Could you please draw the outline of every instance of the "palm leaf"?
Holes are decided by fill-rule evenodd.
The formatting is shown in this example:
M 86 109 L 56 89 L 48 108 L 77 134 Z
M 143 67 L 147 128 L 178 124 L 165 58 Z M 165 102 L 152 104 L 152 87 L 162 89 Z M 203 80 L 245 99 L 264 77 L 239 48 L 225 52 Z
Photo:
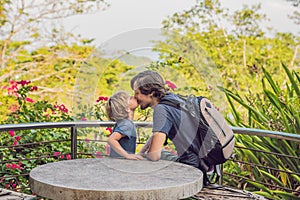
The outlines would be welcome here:
M 277 86 L 268 72 L 263 68 L 262 68 L 264 75 L 268 81 L 272 88 L 274 92 L 278 95 L 280 94 L 280 90 L 278 86 Z M 264 81 L 263 82 L 263 86 L 265 87 Z M 263 80 L 265 79 L 261 79 Z
M 277 178 L 271 174 L 263 170 L 259 170 L 262 174 L 268 177 L 282 187 L 284 187 L 284 184 Z
M 256 109 L 255 109 L 251 106 L 247 105 L 241 97 L 237 94 L 235 94 L 228 90 L 223 88 L 223 91 L 236 101 L 240 104 L 246 108 L 250 110 L 258 116 L 264 121 L 268 121 L 266 117 L 264 116 L 263 115 L 263 114 L 256 111 Z M 219 88 L 221 88 L 220 86 Z
M 288 76 L 290 81 L 291 81 L 293 88 L 295 91 L 298 97 L 299 95 L 300 97 L 300 90 L 297 83 L 296 82 L 293 76 L 293 75 L 284 63 L 282 63 L 282 65 L 285 71 Z M 297 75 L 297 77 L 299 81 L 299 77 Z
M 300 197 L 295 195 L 291 193 L 286 192 L 278 190 L 272 191 L 275 192 L 273 193 L 279 196 L 280 197 L 282 197 L 279 199 L 290 200 L 300 200 Z
M 254 191 L 256 192 L 252 192 L 258 195 L 263 196 L 269 199 L 274 199 L 274 196 L 271 194 L 267 192 L 259 191 Z
M 272 191 L 270 190 L 265 186 L 264 185 L 253 181 L 247 180 L 247 182 L 248 182 L 255 187 L 259 189 L 269 193 L 270 194 L 272 194 Z

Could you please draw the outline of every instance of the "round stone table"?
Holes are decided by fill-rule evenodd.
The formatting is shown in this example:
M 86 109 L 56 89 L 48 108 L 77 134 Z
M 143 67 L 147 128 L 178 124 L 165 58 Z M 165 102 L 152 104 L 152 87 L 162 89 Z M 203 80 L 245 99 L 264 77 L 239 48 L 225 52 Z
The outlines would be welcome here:
M 113 200 L 120 199 L 124 200 L 159 199 L 170 200 L 187 198 L 197 193 L 202 189 L 203 175 L 201 171 L 193 167 L 175 162 L 162 160 L 155 162 L 144 160 L 140 161 L 111 158 L 93 158 L 89 159 L 79 159 L 55 162 L 39 166 L 30 171 L 30 185 L 32 192 L 43 197 L 60 200 L 67 199 L 73 200 L 94 199 L 109 199 Z

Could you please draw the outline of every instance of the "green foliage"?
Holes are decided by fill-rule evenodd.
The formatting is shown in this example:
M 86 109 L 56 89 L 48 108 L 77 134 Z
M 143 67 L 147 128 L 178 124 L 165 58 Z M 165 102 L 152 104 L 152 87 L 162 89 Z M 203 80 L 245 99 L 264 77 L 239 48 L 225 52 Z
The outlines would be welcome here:
M 299 48 L 299 37 L 288 33 L 277 33 L 272 37 L 267 37 L 266 34 L 259 25 L 267 18 L 260 10 L 260 6 L 246 7 L 236 11 L 232 14 L 225 8 L 223 8 L 218 0 L 197 1 L 197 4 L 190 9 L 181 13 L 177 13 L 163 22 L 165 29 L 165 34 L 167 40 L 160 42 L 156 45 L 156 49 L 162 54 L 162 58 L 168 60 L 176 59 L 180 56 L 185 60 L 195 66 L 198 65 L 191 60 L 195 57 L 197 58 L 200 52 L 208 57 L 213 61 L 221 76 L 219 84 L 229 89 L 241 91 L 243 95 L 250 90 L 259 90 L 263 93 L 262 88 L 256 88 L 256 81 L 263 77 L 263 68 L 267 69 L 276 79 L 282 77 L 283 69 L 279 67 L 282 63 L 291 63 L 289 67 L 294 67 L 299 66 L 300 60 L 298 48 Z M 198 48 L 191 48 L 191 42 L 198 44 Z M 187 67 L 183 64 L 182 71 Z M 201 60 L 203 59 L 198 59 L 202 65 Z M 204 79 L 207 78 L 204 74 Z
M 294 133 L 299 134 L 300 126 L 300 97 L 299 88 L 300 84 L 299 75 L 294 71 L 290 71 L 285 64 L 281 64 L 286 74 L 286 79 L 282 80 L 281 84 L 273 79 L 267 70 L 263 69 L 264 76 L 262 80 L 263 93 L 250 94 L 244 98 L 239 95 L 227 89 L 221 88 L 226 94 L 231 106 L 232 116 L 234 120 L 230 120 L 232 125 L 239 126 Z M 294 156 L 295 158 L 280 157 L 270 154 L 265 154 L 242 149 L 236 152 L 236 157 L 244 161 L 263 165 L 289 172 L 294 172 L 299 173 L 300 161 L 296 159 L 300 155 L 299 146 L 297 142 L 261 137 L 252 137 L 244 135 L 237 135 L 237 146 L 266 151 L 267 152 L 274 152 L 287 155 Z M 265 169 L 260 169 L 256 167 L 251 170 L 244 166 L 239 166 L 252 172 L 246 177 L 253 177 L 254 180 L 264 183 L 272 184 L 296 190 L 300 184 L 298 175 L 288 175 L 284 172 L 277 172 Z M 261 184 L 248 181 L 252 186 L 264 192 L 259 193 L 267 197 L 272 196 L 276 199 L 290 199 L 297 198 L 293 193 L 275 190 L 271 187 L 267 187 Z M 247 112 L 238 112 L 236 108 L 242 106 Z M 233 181 L 239 183 L 239 179 Z
M 70 129 L 57 128 L 57 129 L 36 129 L 17 131 L 11 130 L 0 134 L 1 161 L 2 163 L 0 171 L 1 180 L 0 185 L 2 187 L 14 190 L 23 190 L 24 187 L 28 187 L 28 175 L 31 169 L 39 165 L 65 159 L 71 159 L 70 150 Z M 73 120 L 71 112 L 64 104 L 53 104 L 45 100 L 35 100 L 29 97 L 32 93 L 38 91 L 39 87 L 31 85 L 31 81 L 22 80 L 17 82 L 11 80 L 8 85 L 3 88 L 7 92 L 13 106 L 10 108 L 6 118 L 1 121 L 1 124 L 15 124 L 35 122 L 48 122 L 71 121 Z M 95 155 L 98 157 L 106 154 L 105 144 L 94 142 L 88 140 L 92 139 L 91 134 L 96 133 L 100 137 L 105 138 L 105 130 L 85 132 L 79 131 L 80 138 L 86 139 L 80 141 L 78 145 L 78 150 L 83 156 L 88 154 Z M 98 103 L 95 105 L 94 116 L 103 118 L 105 114 L 103 108 L 107 99 L 99 99 Z

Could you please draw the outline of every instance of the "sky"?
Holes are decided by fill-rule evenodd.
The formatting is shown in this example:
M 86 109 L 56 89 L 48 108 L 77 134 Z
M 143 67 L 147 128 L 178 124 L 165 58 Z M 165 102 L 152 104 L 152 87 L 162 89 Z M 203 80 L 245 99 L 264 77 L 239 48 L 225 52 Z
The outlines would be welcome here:
M 107 9 L 93 14 L 76 16 L 67 18 L 64 22 L 66 28 L 74 33 L 79 34 L 86 38 L 95 38 L 94 44 L 97 46 L 102 44 L 116 37 L 125 33 L 141 29 L 160 29 L 162 20 L 176 12 L 179 12 L 188 9 L 197 2 L 195 0 L 106 0 L 111 6 Z M 292 7 L 290 2 L 283 0 L 220 0 L 221 4 L 231 10 L 235 10 L 239 8 L 242 8 L 243 4 L 261 3 L 263 13 L 267 14 L 271 21 L 264 25 L 266 26 L 271 26 L 280 31 L 289 31 L 297 33 L 300 29 L 287 18 L 287 15 L 297 8 Z

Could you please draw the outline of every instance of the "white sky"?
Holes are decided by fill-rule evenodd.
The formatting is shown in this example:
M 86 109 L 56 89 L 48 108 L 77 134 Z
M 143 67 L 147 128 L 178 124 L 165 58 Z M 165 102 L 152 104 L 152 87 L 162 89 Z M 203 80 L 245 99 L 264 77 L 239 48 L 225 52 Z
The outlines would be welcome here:
M 65 25 L 68 30 L 72 30 L 73 33 L 79 34 L 87 38 L 95 38 L 95 46 L 100 45 L 104 42 L 122 33 L 144 28 L 160 28 L 162 20 L 176 12 L 188 9 L 195 4 L 196 0 L 106 0 L 111 5 L 107 10 L 88 15 L 75 16 L 65 20 Z M 283 0 L 220 0 L 222 5 L 223 5 L 231 10 L 233 9 L 242 8 L 242 4 L 261 3 L 262 7 L 262 12 L 266 14 L 271 20 L 267 26 L 271 26 L 279 31 L 299 33 L 300 28 L 294 24 L 287 17 L 287 15 L 297 8 L 292 7 L 290 2 Z

